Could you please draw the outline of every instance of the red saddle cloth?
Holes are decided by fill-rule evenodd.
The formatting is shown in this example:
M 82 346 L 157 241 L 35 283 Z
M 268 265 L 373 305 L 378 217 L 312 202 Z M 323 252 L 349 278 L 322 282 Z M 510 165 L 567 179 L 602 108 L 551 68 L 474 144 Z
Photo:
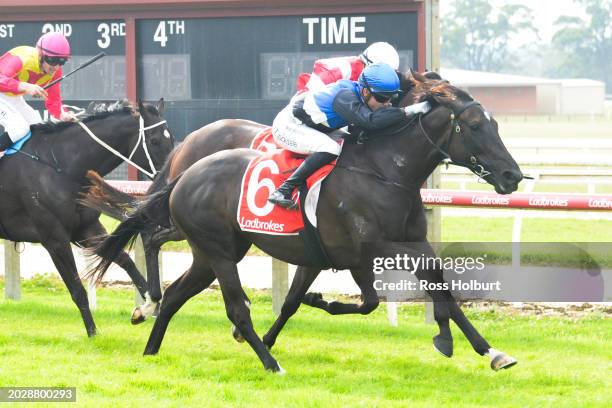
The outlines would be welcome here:
M 262 156 L 253 159 L 248 165 L 242 180 L 241 193 L 237 214 L 237 220 L 242 230 L 246 231 L 277 235 L 297 235 L 304 227 L 302 211 L 290 210 L 275 205 L 267 201 L 268 196 L 286 180 L 303 161 L 304 157 L 280 148 L 273 140 L 271 128 L 266 128 L 252 141 L 251 148 L 265 152 Z M 321 182 L 331 171 L 335 165 L 335 161 L 318 170 L 306 180 L 309 189 L 314 185 Z M 297 189 L 294 193 L 294 199 L 298 198 Z

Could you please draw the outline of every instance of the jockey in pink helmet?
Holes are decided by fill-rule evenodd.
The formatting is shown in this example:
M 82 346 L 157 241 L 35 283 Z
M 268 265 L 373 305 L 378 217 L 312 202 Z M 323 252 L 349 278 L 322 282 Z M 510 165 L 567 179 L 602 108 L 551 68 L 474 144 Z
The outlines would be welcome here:
M 26 103 L 23 97 L 24 94 L 45 99 L 45 106 L 52 117 L 63 121 L 71 121 L 76 119 L 72 112 L 63 110 L 59 82 L 45 91 L 44 86 L 63 75 L 61 67 L 71 56 L 70 46 L 67 39 L 60 33 L 53 32 L 42 35 L 37 42 L 36 47 L 20 46 L 13 48 L 0 57 L 0 151 L 4 150 L 16 142 L 30 134 L 30 125 L 42 122 L 40 114 Z

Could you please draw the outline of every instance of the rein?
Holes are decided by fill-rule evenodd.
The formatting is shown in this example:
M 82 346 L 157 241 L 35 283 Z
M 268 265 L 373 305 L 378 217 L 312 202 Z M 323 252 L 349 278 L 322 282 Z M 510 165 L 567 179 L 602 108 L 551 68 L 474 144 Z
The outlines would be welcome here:
M 157 127 L 166 123 L 166 119 L 149 126 L 144 127 L 144 119 L 139 115 L 139 134 L 138 139 L 129 157 L 126 157 L 96 136 L 83 122 L 79 121 L 77 122 L 86 132 L 91 138 L 107 150 L 124 161 L 136 168 L 152 179 L 158 172 L 154 165 L 146 144 L 146 135 L 144 131 Z M 150 172 L 141 167 L 131 160 L 140 143 L 142 145 L 151 171 Z
M 459 120 L 460 115 L 467 109 L 472 106 L 482 106 L 478 101 L 471 101 L 463 106 L 456 112 L 451 109 L 452 112 L 450 116 L 451 122 L 451 128 L 450 133 L 442 147 L 437 145 L 429 136 L 422 124 L 422 115 L 418 115 L 418 122 L 422 133 L 429 143 L 444 157 L 443 162 L 448 165 L 450 164 L 470 169 L 474 174 L 483 179 L 491 174 L 491 173 L 480 164 L 475 154 L 470 155 L 470 163 L 461 162 L 452 160 L 447 151 L 446 151 L 454 132 L 454 134 L 458 135 L 462 133 L 462 129 Z M 474 151 L 473 146 L 470 140 L 466 139 L 464 141 L 470 151 Z

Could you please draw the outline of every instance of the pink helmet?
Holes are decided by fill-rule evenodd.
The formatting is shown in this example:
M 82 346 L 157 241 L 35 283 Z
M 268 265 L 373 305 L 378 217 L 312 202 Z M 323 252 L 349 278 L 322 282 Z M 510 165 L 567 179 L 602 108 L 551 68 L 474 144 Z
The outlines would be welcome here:
M 55 32 L 50 32 L 42 35 L 39 39 L 37 43 L 37 47 L 40 51 L 43 56 L 56 57 L 69 58 L 71 55 L 70 46 L 68 41 L 63 34 Z

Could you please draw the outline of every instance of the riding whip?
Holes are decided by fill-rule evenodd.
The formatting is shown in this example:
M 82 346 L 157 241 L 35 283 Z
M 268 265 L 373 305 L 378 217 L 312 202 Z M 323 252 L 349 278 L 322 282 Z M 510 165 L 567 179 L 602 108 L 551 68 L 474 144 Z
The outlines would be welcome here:
M 63 80 L 65 78 L 86 67 L 106 55 L 104 52 L 101 52 L 76 68 L 70 72 L 55 80 L 44 86 L 43 89 L 47 89 L 59 82 Z

